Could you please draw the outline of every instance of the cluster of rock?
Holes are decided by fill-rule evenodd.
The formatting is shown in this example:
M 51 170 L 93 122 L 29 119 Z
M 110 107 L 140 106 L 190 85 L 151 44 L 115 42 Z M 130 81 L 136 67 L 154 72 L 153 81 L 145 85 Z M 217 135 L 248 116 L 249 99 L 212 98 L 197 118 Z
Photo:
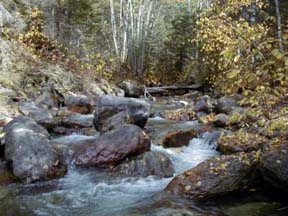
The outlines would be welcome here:
M 171 162 L 167 156 L 158 152 L 151 152 L 151 142 L 149 138 L 143 130 L 144 127 L 150 115 L 150 104 L 141 99 L 118 97 L 108 95 L 99 97 L 94 116 L 94 127 L 102 134 L 84 148 L 83 148 L 75 153 L 74 159 L 76 165 L 85 167 L 89 166 L 106 168 L 111 167 L 123 174 L 133 176 L 137 175 L 144 176 L 152 175 L 170 177 L 173 175 L 174 170 Z
M 182 109 L 189 110 L 190 114 L 192 109 L 195 114 L 193 119 L 197 120 L 204 125 L 208 125 L 223 131 L 222 135 L 218 139 L 218 150 L 222 155 L 203 162 L 191 169 L 175 177 L 166 188 L 165 191 L 170 194 L 177 195 L 191 199 L 198 202 L 203 202 L 223 196 L 237 194 L 238 192 L 266 190 L 263 185 L 271 188 L 271 190 L 277 189 L 281 192 L 287 192 L 288 174 L 288 150 L 288 142 L 280 139 L 276 143 L 271 139 L 253 131 L 248 128 L 242 130 L 234 123 L 241 120 L 241 115 L 246 112 L 249 111 L 239 105 L 237 97 L 222 97 L 215 99 L 209 96 L 205 96 L 193 95 L 193 102 Z M 162 144 L 168 143 L 183 136 L 185 130 L 168 132 Z M 236 115 L 240 119 L 233 119 Z M 183 138 L 183 144 L 185 145 L 185 138 Z M 161 115 L 165 118 L 167 115 Z M 177 120 L 181 121 L 181 117 Z
M 198 120 L 202 123 L 206 123 L 208 122 L 212 124 L 217 127 L 223 127 L 228 126 L 229 122 L 230 116 L 236 113 L 242 113 L 246 110 L 241 107 L 238 103 L 239 98 L 235 97 L 230 97 L 226 96 L 215 99 L 207 95 L 202 96 L 198 94 L 192 93 L 184 96 L 187 100 L 192 100 L 190 104 L 189 102 L 184 108 L 180 108 L 175 111 L 164 111 L 160 113 L 160 116 L 167 119 L 182 121 L 194 120 Z
M 38 98 L 33 102 L 19 102 L 19 111 L 23 116 L 17 117 L 5 125 L 1 136 L 0 155 L 0 183 L 5 184 L 13 182 L 31 182 L 62 177 L 67 171 L 70 162 L 80 167 L 88 167 L 105 168 L 124 176 L 145 176 L 172 177 L 174 172 L 173 164 L 165 154 L 155 151 L 151 151 L 151 140 L 143 130 L 151 113 L 151 104 L 144 100 L 130 97 L 139 97 L 143 92 L 134 89 L 129 85 L 124 88 L 126 97 L 121 97 L 109 95 L 96 96 L 86 95 L 69 95 L 65 97 L 61 96 L 55 100 L 55 94 L 51 96 L 46 93 Z M 237 99 L 229 97 L 214 99 L 208 96 L 201 96 L 197 95 L 191 104 L 183 103 L 184 109 L 179 113 L 184 114 L 186 107 L 189 112 L 190 119 L 198 119 L 202 123 L 196 128 L 182 129 L 167 132 L 158 143 L 168 148 L 188 145 L 190 140 L 199 134 L 221 127 L 225 128 L 225 133 L 218 138 L 218 149 L 222 155 L 203 162 L 191 169 L 175 177 L 170 183 L 165 190 L 168 193 L 185 197 L 201 202 L 237 192 L 259 189 L 259 185 L 266 185 L 287 192 L 288 172 L 288 142 L 282 142 L 273 143 L 268 138 L 248 131 L 232 132 L 229 121 L 234 113 L 242 113 L 246 110 L 238 105 Z M 60 139 L 52 139 L 50 135 L 68 135 L 75 132 L 90 135 L 82 139 L 76 139 L 68 143 Z M 190 118 L 192 109 L 195 117 Z M 210 119 L 211 114 L 215 114 L 213 118 Z
M 220 156 L 201 163 L 195 167 L 175 177 L 166 188 L 165 191 L 169 193 L 182 196 L 200 202 L 204 202 L 225 195 L 232 195 L 238 192 L 253 190 L 266 190 L 269 186 L 272 190 L 277 189 L 282 192 L 287 192 L 288 172 L 287 166 L 288 162 L 287 155 L 288 143 L 285 143 L 278 146 L 265 149 L 262 154 L 259 151 L 255 152 L 245 153 L 243 152 Z M 266 188 L 262 188 L 263 184 Z
M 39 181 L 62 177 L 67 171 L 69 162 L 73 162 L 76 165 L 82 167 L 92 167 L 112 169 L 122 175 L 129 176 L 146 176 L 153 175 L 163 177 L 169 177 L 173 176 L 174 168 L 169 158 L 163 153 L 151 151 L 151 142 L 149 138 L 143 130 L 150 115 L 151 104 L 141 99 L 121 97 L 109 95 L 104 95 L 95 97 L 84 95 L 69 95 L 65 97 L 58 95 L 59 98 L 55 99 L 55 95 L 50 95 L 46 93 L 37 98 L 35 102 L 23 101 L 19 102 L 19 112 L 23 115 L 15 118 L 4 126 L 1 137 L 0 154 L 1 161 L 0 172 L 0 183 L 23 182 L 30 182 Z M 90 135 L 84 139 L 66 143 L 56 139 L 51 139 L 52 135 L 68 135 L 76 132 L 82 134 Z

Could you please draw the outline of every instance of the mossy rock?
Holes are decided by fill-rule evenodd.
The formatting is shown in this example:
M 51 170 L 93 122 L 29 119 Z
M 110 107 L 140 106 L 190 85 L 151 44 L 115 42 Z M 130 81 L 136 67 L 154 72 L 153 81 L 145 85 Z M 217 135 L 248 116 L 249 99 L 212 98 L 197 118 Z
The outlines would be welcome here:
M 222 134 L 220 137 L 218 141 L 218 151 L 219 151 L 223 154 L 231 154 L 239 152 L 249 152 L 256 151 L 263 148 L 263 147 L 268 141 L 266 138 L 260 135 L 252 133 L 245 132 L 240 130 L 240 131 L 234 133 L 226 134 Z

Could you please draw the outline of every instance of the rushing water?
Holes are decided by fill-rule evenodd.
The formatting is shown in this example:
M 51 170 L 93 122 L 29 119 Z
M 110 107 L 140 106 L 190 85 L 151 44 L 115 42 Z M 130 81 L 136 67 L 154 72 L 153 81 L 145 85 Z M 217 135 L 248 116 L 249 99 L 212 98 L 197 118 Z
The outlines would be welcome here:
M 165 178 L 161 179 L 150 176 L 146 178 L 121 178 L 106 172 L 93 169 L 77 169 L 72 166 L 66 176 L 61 179 L 45 183 L 39 183 L 35 185 L 19 186 L 16 185 L 10 188 L 10 192 L 6 196 L 6 207 L 2 206 L 3 208 L 12 207 L 13 203 L 17 203 L 18 208 L 14 209 L 18 214 L 22 214 L 49 215 L 106 215 L 128 215 L 136 209 L 152 204 L 153 200 L 153 195 L 162 191 L 172 178 Z M 175 167 L 177 173 L 184 171 L 217 154 L 215 150 L 215 143 L 211 143 L 208 138 L 212 134 L 207 134 L 202 138 L 198 138 L 191 141 L 189 146 L 178 149 L 165 149 L 161 147 L 153 145 L 152 150 L 164 152 L 170 157 Z M 73 136 L 71 138 L 75 139 L 77 137 Z
M 112 173 L 103 170 L 91 169 L 79 169 L 70 164 L 68 173 L 65 177 L 56 180 L 28 185 L 17 184 L 0 188 L 0 216 L 4 215 L 13 216 L 31 215 L 44 216 L 113 216 L 128 216 L 153 215 L 157 216 L 204 215 L 217 215 L 210 213 L 210 209 L 206 210 L 200 210 L 194 207 L 189 200 L 179 200 L 179 198 L 163 196 L 161 193 L 172 178 L 156 178 L 152 176 L 144 178 L 122 178 Z M 199 137 L 191 140 L 187 147 L 166 149 L 160 146 L 152 145 L 152 151 L 159 151 L 165 153 L 171 160 L 175 168 L 175 175 L 189 169 L 206 160 L 218 154 L 216 150 L 216 141 L 217 133 L 206 133 Z M 222 207 L 225 213 L 232 216 L 251 215 L 259 216 L 270 215 L 281 216 L 286 215 L 275 211 L 281 207 L 277 202 L 262 202 L 234 203 Z M 149 120 L 148 125 L 152 125 L 157 129 L 156 134 L 160 135 L 166 131 L 182 128 L 189 128 L 197 126 L 197 122 L 192 122 L 180 123 L 169 121 L 157 117 Z M 63 144 L 72 146 L 74 142 L 89 139 L 89 137 L 80 135 L 65 136 L 58 139 Z

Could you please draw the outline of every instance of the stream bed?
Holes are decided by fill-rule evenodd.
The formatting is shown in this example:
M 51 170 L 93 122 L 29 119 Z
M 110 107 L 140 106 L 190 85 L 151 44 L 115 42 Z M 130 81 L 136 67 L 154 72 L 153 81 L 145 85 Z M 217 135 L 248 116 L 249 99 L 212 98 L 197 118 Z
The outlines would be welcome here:
M 98 216 L 109 216 L 113 215 L 122 216 L 153 215 L 157 216 L 166 215 L 176 216 L 181 215 L 225 215 L 238 216 L 243 215 L 262 216 L 266 215 L 275 216 L 287 215 L 288 210 L 282 204 L 267 199 L 257 198 L 250 200 L 243 199 L 238 202 L 227 202 L 218 206 L 213 206 L 201 208 L 195 206 L 191 201 L 163 195 L 162 192 L 172 178 L 157 178 L 150 176 L 145 178 L 133 177 L 126 178 L 120 177 L 115 174 L 104 170 L 91 169 L 78 169 L 71 162 L 69 170 L 66 176 L 60 179 L 51 181 L 25 185 L 19 184 L 0 187 L 0 216 L 4 215 L 13 216 L 31 215 L 44 216 L 83 216 L 87 215 Z M 214 132 L 206 132 L 200 136 L 191 140 L 188 146 L 166 149 L 161 146 L 152 145 L 152 151 L 159 151 L 166 154 L 171 160 L 175 169 L 175 175 L 187 170 L 206 160 L 219 154 L 216 150 L 217 145 Z M 199 123 L 195 122 L 188 122 L 178 123 L 157 117 L 149 120 L 148 125 L 154 127 L 158 136 L 168 130 L 193 127 Z M 60 138 L 69 143 L 69 140 L 81 139 L 84 135 L 72 135 Z

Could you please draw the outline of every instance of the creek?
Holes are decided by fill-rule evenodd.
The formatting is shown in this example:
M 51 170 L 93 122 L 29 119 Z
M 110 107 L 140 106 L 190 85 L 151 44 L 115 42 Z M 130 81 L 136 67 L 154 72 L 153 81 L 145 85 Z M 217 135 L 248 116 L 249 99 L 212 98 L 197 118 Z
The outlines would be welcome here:
M 261 199 L 245 200 L 237 202 L 229 202 L 220 205 L 200 208 L 195 206 L 191 201 L 163 195 L 162 192 L 172 178 L 157 178 L 152 176 L 146 177 L 134 177 L 124 178 L 105 170 L 89 169 L 82 169 L 75 167 L 71 162 L 68 173 L 65 177 L 52 181 L 26 185 L 16 184 L 0 187 L 0 215 L 15 215 L 20 216 L 25 215 L 54 216 L 71 216 L 75 215 L 80 216 L 88 215 L 103 216 L 118 215 L 116 216 L 157 215 L 224 215 L 217 212 L 221 211 L 230 216 L 250 215 L 257 216 L 272 215 L 276 216 L 287 215 L 282 211 L 279 203 Z M 171 160 L 174 166 L 176 175 L 185 171 L 210 158 L 219 154 L 216 150 L 217 145 L 215 132 L 207 132 L 191 140 L 188 146 L 166 149 L 161 146 L 152 145 L 152 151 L 159 151 L 166 154 Z M 199 124 L 195 121 L 181 123 L 167 120 L 160 117 L 150 118 L 147 125 L 154 128 L 154 139 L 160 137 L 168 130 L 196 127 Z M 65 136 L 57 138 L 68 143 L 72 140 L 79 139 L 86 139 L 84 135 L 75 134 L 70 136 Z M 162 105 L 154 103 L 154 111 L 158 111 L 177 108 L 166 104 L 162 101 Z

